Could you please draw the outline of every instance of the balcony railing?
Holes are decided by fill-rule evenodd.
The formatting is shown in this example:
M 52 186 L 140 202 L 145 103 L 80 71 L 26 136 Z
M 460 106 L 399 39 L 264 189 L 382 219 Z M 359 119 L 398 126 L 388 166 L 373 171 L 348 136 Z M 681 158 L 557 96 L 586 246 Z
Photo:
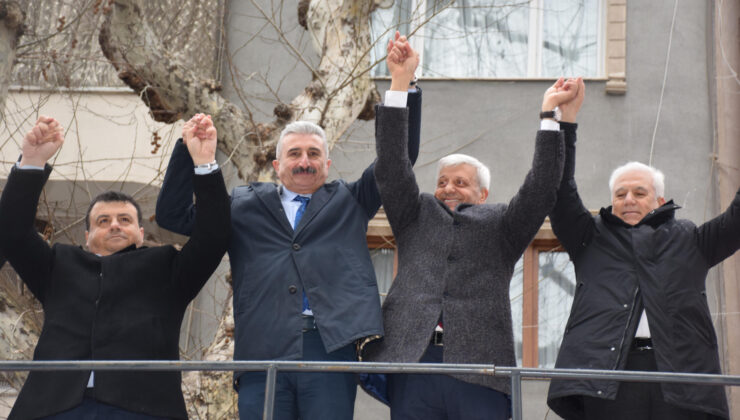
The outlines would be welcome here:
M 278 371 L 327 372 L 442 374 L 469 374 L 511 377 L 512 420 L 522 420 L 522 404 L 521 383 L 522 379 L 603 379 L 633 382 L 657 382 L 731 386 L 740 386 L 740 375 L 699 374 L 629 371 L 503 367 L 491 365 L 458 364 L 398 363 L 353 362 L 265 361 L 164 361 L 134 360 L 131 361 L 0 361 L 0 371 L 54 371 L 87 370 L 100 371 L 111 370 L 172 371 L 267 371 L 263 420 L 271 420 L 273 416 L 276 376 Z

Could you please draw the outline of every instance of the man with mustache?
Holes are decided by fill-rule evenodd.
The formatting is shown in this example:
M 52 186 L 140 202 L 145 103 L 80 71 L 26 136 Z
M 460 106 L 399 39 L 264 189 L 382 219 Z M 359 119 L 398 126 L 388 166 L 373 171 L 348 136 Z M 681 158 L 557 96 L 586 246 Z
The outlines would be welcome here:
M 574 177 L 576 124 L 565 125 L 566 160 L 556 205 L 550 214 L 553 230 L 573 261 L 577 283 L 573 303 L 555 366 L 561 368 L 699 373 L 720 373 L 717 339 L 707 301 L 705 286 L 708 270 L 740 249 L 740 190 L 726 212 L 699 226 L 687 220 L 675 219 L 675 213 L 680 207 L 664 198 L 664 175 L 659 170 L 638 162 L 630 162 L 614 170 L 608 182 L 612 204 L 594 216 L 584 207 L 578 193 Z M 674 383 L 641 383 L 586 379 L 568 380 L 553 379 L 549 388 L 548 405 L 559 415 L 568 420 L 592 419 L 609 420 L 688 420 L 729 418 L 724 387 Z M 579 90 L 577 103 L 583 102 L 583 90 Z
M 191 238 L 179 252 L 173 246 L 143 247 L 144 234 L 141 210 L 133 198 L 121 192 L 109 191 L 94 197 L 85 216 L 87 252 L 81 247 L 57 243 L 51 246 L 35 231 L 34 222 L 40 194 L 52 168 L 46 163 L 63 144 L 63 130 L 55 119 L 41 116 L 31 131 L 24 137 L 21 158 L 11 171 L 0 202 L 0 250 L 44 308 L 44 325 L 34 352 L 34 360 L 177 360 L 179 356 L 179 332 L 185 310 L 219 264 L 228 244 L 230 232 L 230 214 L 228 196 L 220 171 L 202 175 L 190 174 L 200 207 Z M 187 419 L 187 413 L 182 393 L 180 372 L 124 371 L 78 371 L 34 371 L 29 374 L 10 414 L 10 419 L 124 419 L 128 420 Z M 211 125 L 191 121 L 184 126 L 183 134 L 189 153 L 195 163 L 211 162 L 215 155 L 217 130 Z
M 232 194 L 232 239 L 229 249 L 232 270 L 235 328 L 234 360 L 266 360 L 357 361 L 356 345 L 383 334 L 377 284 L 366 241 L 367 225 L 381 204 L 371 163 L 356 182 L 327 181 L 330 164 L 328 145 L 322 128 L 312 122 L 298 121 L 285 126 L 276 147 L 276 158 L 272 163 L 281 184 L 255 182 L 235 188 Z M 286 373 L 277 374 L 275 416 L 281 419 L 348 419 L 353 417 L 357 375 L 350 373 Z M 409 158 L 412 163 L 418 154 L 420 117 L 420 91 L 408 93 L 419 58 L 414 53 L 401 63 L 389 62 L 392 93 L 386 93 L 386 105 L 395 100 L 398 106 L 387 118 L 376 120 L 376 127 L 384 126 L 392 136 L 409 130 Z M 192 166 L 179 146 L 175 147 L 157 205 L 157 221 L 160 226 L 187 235 L 193 211 L 191 190 L 181 174 Z M 236 372 L 234 385 L 239 394 L 240 419 L 262 419 L 264 403 L 265 372 Z M 391 44 L 407 45 L 407 39 L 397 34 Z M 408 112 L 414 122 L 407 126 Z M 411 110 L 406 110 L 407 95 Z

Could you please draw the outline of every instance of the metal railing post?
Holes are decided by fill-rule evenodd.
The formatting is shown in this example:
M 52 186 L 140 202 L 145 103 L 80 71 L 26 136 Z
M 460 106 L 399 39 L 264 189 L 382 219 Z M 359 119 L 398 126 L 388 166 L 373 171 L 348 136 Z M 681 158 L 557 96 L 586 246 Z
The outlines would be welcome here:
M 277 367 L 271 364 L 267 368 L 267 372 L 265 388 L 265 399 L 263 413 L 263 420 L 272 420 L 273 418 L 276 383 Z
M 521 386 L 521 373 L 518 371 L 513 371 L 511 374 L 511 392 L 512 414 L 512 420 L 522 420 L 522 409 Z

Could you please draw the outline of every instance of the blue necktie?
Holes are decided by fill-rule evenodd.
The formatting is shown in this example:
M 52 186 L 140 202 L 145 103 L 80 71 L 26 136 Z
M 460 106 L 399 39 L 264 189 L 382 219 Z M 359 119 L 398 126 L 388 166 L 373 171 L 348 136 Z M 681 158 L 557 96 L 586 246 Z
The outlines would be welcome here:
M 292 201 L 301 202 L 300 206 L 297 211 L 294 220 L 294 231 L 298 225 L 305 211 L 310 200 L 310 197 L 306 197 L 298 195 Z
M 306 197 L 298 195 L 292 200 L 302 203 L 301 204 L 296 213 L 294 221 L 294 231 L 296 227 L 297 228 L 300 221 L 305 211 L 309 201 L 310 201 L 310 197 Z M 309 303 L 304 289 L 303 294 L 303 312 L 304 312 L 310 309 Z

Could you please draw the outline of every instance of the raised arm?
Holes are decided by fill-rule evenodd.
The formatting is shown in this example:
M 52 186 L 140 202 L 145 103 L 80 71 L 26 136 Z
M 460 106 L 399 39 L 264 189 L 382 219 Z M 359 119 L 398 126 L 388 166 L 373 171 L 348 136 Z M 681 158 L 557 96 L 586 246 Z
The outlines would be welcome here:
M 594 221 L 592 216 L 583 204 L 577 191 L 576 183 L 574 178 L 576 155 L 575 145 L 576 141 L 576 117 L 585 96 L 585 86 L 579 77 L 578 82 L 578 94 L 574 100 L 560 105 L 563 116 L 560 126 L 564 133 L 565 145 L 565 160 L 562 179 L 557 191 L 557 201 L 550 214 L 551 221 L 554 232 L 572 258 L 579 249 L 590 239 L 590 235 L 593 231 Z
M 740 247 L 740 188 L 730 205 L 723 213 L 711 220 L 703 224 L 697 228 L 697 243 L 702 252 L 712 266 L 720 262 L 735 253 Z
M 395 232 L 414 219 L 418 213 L 419 201 L 419 192 L 409 155 L 407 136 L 408 130 L 405 125 L 408 121 L 407 109 L 380 105 L 376 109 L 376 149 L 378 158 L 375 167 L 375 175 L 387 217 Z M 392 76 L 391 91 L 401 92 L 406 89 L 418 62 L 418 56 L 403 39 L 397 39 L 395 43 L 390 43 L 388 53 L 388 66 Z
M 231 230 L 230 213 L 230 203 L 221 171 L 216 169 L 204 174 L 195 174 L 191 168 L 190 176 L 198 204 L 190 239 L 179 253 L 177 261 L 178 267 L 173 272 L 173 281 L 178 283 L 188 299 L 193 299 L 218 265 L 227 248 Z M 202 165 L 214 162 L 217 142 L 217 132 L 209 116 L 197 114 L 185 126 L 183 138 L 194 165 Z
M 411 46 L 405 36 L 396 31 L 394 39 L 389 41 L 387 48 L 387 64 L 391 78 L 390 92 L 407 92 L 407 98 L 406 105 L 409 109 L 408 126 L 408 157 L 413 167 L 418 157 L 420 142 L 421 118 L 421 89 L 415 84 L 413 91 L 408 90 L 412 81 L 416 80 L 415 73 L 420 60 L 419 55 Z
M 507 231 L 506 237 L 515 256 L 520 255 L 534 236 L 541 225 L 545 217 L 555 204 L 557 189 L 562 177 L 563 169 L 564 153 L 562 135 L 554 121 L 548 121 L 543 124 L 537 135 L 532 166 L 519 190 L 509 203 L 504 215 L 504 226 Z M 575 100 L 578 96 L 579 85 L 578 80 L 573 79 L 565 80 L 561 78 L 544 93 L 541 111 L 551 111 Z M 548 127 L 547 123 L 553 126 Z
M 173 232 L 189 236 L 192 232 L 195 216 L 196 207 L 193 201 L 193 171 L 194 165 L 213 162 L 212 161 L 195 163 L 188 150 L 188 140 L 193 138 L 199 128 L 198 124 L 207 116 L 201 114 L 197 114 L 184 125 L 182 139 L 177 141 L 172 153 L 159 195 L 157 199 L 155 216 L 158 225 Z M 211 127 L 213 127 L 210 117 L 206 117 Z
M 62 127 L 55 119 L 42 116 L 37 121 L 35 126 L 24 136 L 21 161 L 12 169 L 0 200 L 0 251 L 8 260 L 32 292 L 40 301 L 44 303 L 44 281 L 48 276 L 52 263 L 52 249 L 40 236 L 34 226 L 36 212 L 41 191 L 51 171 L 51 167 L 45 163 L 59 150 L 64 140 Z
M 421 90 L 418 86 L 413 90 L 409 90 L 410 82 L 415 79 L 414 74 L 419 62 L 418 54 L 410 46 L 406 38 L 397 32 L 393 39 L 389 40 L 387 65 L 391 74 L 391 91 L 408 95 L 405 104 L 398 105 L 408 107 L 407 142 L 407 155 L 412 165 L 416 162 L 419 152 L 420 140 L 422 95 Z M 381 204 L 381 200 L 376 183 L 374 172 L 375 161 L 364 172 L 359 180 L 349 185 L 357 199 L 368 212 L 368 217 L 372 218 Z M 395 46 L 397 51 L 391 55 Z M 377 113 L 376 115 L 376 127 L 377 125 Z

